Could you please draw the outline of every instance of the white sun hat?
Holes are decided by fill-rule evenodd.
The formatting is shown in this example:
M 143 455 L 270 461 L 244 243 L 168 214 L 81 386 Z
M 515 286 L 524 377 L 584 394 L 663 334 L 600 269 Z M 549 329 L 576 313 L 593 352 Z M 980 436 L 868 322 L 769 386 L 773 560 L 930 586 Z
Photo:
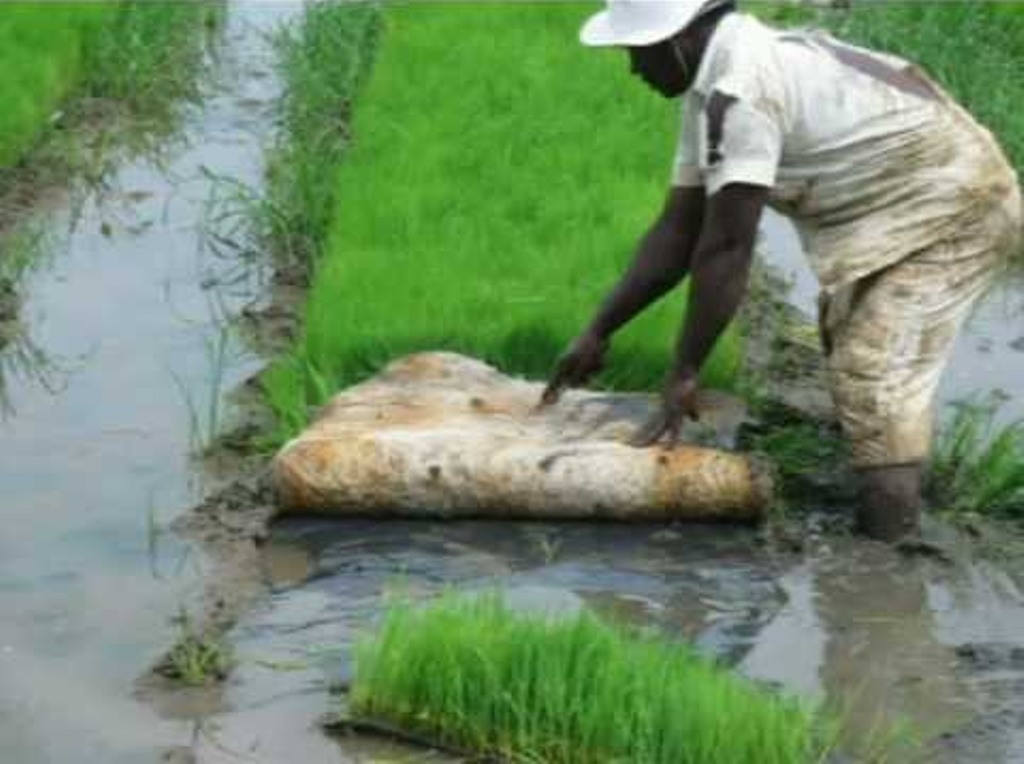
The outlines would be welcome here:
M 706 9 L 721 2 L 702 0 L 606 0 L 607 8 L 588 19 L 581 30 L 580 39 L 584 45 L 596 47 L 605 46 L 646 46 L 665 40 L 685 28 Z

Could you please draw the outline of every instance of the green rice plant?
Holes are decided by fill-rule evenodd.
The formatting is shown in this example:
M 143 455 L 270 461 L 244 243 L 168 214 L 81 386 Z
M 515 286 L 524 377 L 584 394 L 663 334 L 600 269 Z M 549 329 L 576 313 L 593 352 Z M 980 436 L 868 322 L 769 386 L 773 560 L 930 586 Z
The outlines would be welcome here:
M 235 664 L 235 660 L 230 647 L 222 639 L 201 633 L 195 626 L 187 611 L 183 607 L 178 617 L 179 637 L 176 643 L 157 668 L 158 673 L 170 679 L 192 687 L 201 687 L 225 679 Z
M 140 0 L 103 0 L 99 2 L 5 2 L 0 10 L 0 93 L 5 107 L 0 111 L 0 170 L 14 165 L 56 125 L 65 123 L 64 107 L 70 95 L 79 94 L 81 103 L 116 102 L 148 129 L 170 125 L 171 105 L 177 98 L 197 93 L 195 75 L 201 64 L 202 35 L 196 35 L 197 27 L 210 26 L 219 15 L 220 3 L 177 2 Z
M 280 105 L 282 129 L 270 158 L 267 182 L 269 191 L 265 208 L 257 221 L 279 259 L 308 268 L 320 254 L 335 210 L 336 189 L 335 174 L 350 140 L 349 128 L 353 101 L 369 74 L 380 33 L 380 9 L 376 3 L 318 3 L 308 5 L 297 25 L 284 27 L 274 38 L 279 72 L 288 86 Z
M 61 100 L 66 96 L 81 75 L 86 42 L 116 13 L 116 7 L 110 3 L 102 4 L 15 2 L 5 3 L 0 15 L 0 92 L 5 106 L 0 112 L 0 168 L 7 166 L 19 158 L 48 125 Z
M 358 642 L 349 706 L 354 718 L 381 721 L 447 746 L 504 761 L 555 764 L 627 763 L 663 764 L 767 764 L 817 761 L 826 754 L 822 740 L 832 734 L 822 716 L 795 700 L 772 695 L 700 656 L 686 646 L 648 633 L 632 633 L 603 623 L 590 614 L 557 618 L 511 612 L 498 594 L 469 598 L 450 595 L 423 609 L 404 601 L 391 602 L 377 633 Z
M 677 106 L 648 92 L 631 77 L 622 53 L 585 50 L 576 43 L 578 27 L 592 5 L 539 3 L 411 3 L 386 6 L 380 50 L 353 117 L 351 145 L 339 167 L 324 168 L 334 193 L 328 230 L 305 312 L 305 334 L 292 354 L 267 372 L 263 383 L 288 435 L 329 392 L 373 373 L 397 355 L 426 349 L 452 350 L 478 356 L 510 372 L 540 377 L 548 373 L 560 351 L 583 326 L 630 259 L 637 240 L 659 208 L 666 190 L 678 123 Z M 603 385 L 647 389 L 660 384 L 683 315 L 685 289 L 654 306 L 616 339 Z M 735 328 L 721 343 L 706 368 L 705 383 L 730 388 L 739 366 L 739 342 Z M 346 11 L 345 4 L 323 4 L 315 24 Z M 292 89 L 304 87 L 302 79 L 288 81 Z
M 1024 421 L 1017 421 L 1002 427 L 995 425 L 1000 402 L 991 398 L 956 404 L 953 418 L 941 431 L 930 466 L 930 487 L 935 503 L 941 508 L 956 514 L 967 513 L 1024 517 Z
M 221 407 L 225 376 L 230 362 L 231 330 L 227 323 L 221 323 L 214 337 L 204 337 L 203 341 L 208 368 L 205 386 L 205 404 L 199 400 L 192 389 L 181 375 L 172 370 L 171 374 L 185 404 L 188 416 L 190 451 L 195 456 L 202 456 L 212 447 L 220 431 L 221 415 Z
M 832 500 L 841 489 L 837 482 L 837 473 L 841 472 L 848 456 L 848 445 L 835 425 L 800 416 L 777 407 L 765 407 L 758 424 L 745 426 L 741 432 L 740 448 L 762 456 L 772 464 L 779 482 L 781 496 L 793 499 L 826 495 Z
M 143 115 L 150 123 L 169 119 L 175 102 L 183 98 L 194 99 L 199 96 L 198 77 L 203 65 L 204 32 L 218 29 L 224 10 L 223 2 L 182 2 L 178 0 L 131 0 L 119 4 L 115 19 L 99 28 L 85 51 L 85 74 L 81 89 L 84 95 L 119 101 L 134 115 Z

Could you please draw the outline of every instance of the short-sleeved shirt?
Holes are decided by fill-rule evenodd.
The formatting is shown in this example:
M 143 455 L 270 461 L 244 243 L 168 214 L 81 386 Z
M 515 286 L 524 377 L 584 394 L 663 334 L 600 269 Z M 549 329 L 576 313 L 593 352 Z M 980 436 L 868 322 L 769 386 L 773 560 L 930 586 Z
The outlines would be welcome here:
M 769 204 L 795 221 L 813 267 L 826 291 L 837 288 L 892 264 L 961 229 L 970 213 L 965 188 L 998 197 L 1018 181 L 994 139 L 931 81 L 905 60 L 848 45 L 820 31 L 778 31 L 745 14 L 726 15 L 712 36 L 692 86 L 682 99 L 683 127 L 674 164 L 673 183 L 679 186 L 704 186 L 711 196 L 730 183 L 746 183 L 770 188 Z

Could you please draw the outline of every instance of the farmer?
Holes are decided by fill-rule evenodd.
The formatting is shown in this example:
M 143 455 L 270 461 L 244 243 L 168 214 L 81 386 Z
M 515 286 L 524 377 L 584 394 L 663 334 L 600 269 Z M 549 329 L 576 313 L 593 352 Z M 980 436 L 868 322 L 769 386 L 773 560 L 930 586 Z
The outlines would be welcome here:
M 1021 200 L 1016 176 L 993 137 L 921 71 L 903 60 L 845 44 L 823 33 L 778 31 L 736 11 L 732 0 L 607 0 L 607 9 L 590 19 L 580 33 L 584 45 L 621 47 L 629 54 L 631 70 L 665 98 L 681 98 L 683 127 L 665 207 L 641 241 L 634 260 L 587 327 L 559 360 L 543 398 L 553 404 L 566 386 L 579 386 L 600 369 L 612 334 L 690 274 L 693 290 L 658 415 L 634 437 L 637 446 L 676 441 L 684 417 L 696 418 L 697 374 L 721 333 L 734 317 L 746 289 L 758 224 L 766 203 L 794 220 L 821 287 L 819 322 L 832 395 L 863 486 L 856 522 L 863 534 L 894 542 L 918 530 L 923 465 L 930 451 L 933 396 L 961 324 L 1017 243 L 1021 225 Z

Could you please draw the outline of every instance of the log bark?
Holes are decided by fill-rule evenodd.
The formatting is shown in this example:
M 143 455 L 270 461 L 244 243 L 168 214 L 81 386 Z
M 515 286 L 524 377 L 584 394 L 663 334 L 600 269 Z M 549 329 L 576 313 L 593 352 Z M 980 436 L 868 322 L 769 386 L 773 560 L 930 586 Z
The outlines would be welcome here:
M 429 518 L 470 517 L 533 519 L 565 519 L 751 521 L 759 518 L 771 499 L 771 482 L 768 470 L 746 455 L 693 444 L 636 450 L 625 442 L 657 407 L 655 396 L 570 390 L 556 406 L 537 410 L 543 384 L 508 377 L 480 361 L 449 353 L 423 353 L 397 360 L 373 379 L 342 392 L 329 403 L 305 433 L 285 446 L 274 459 L 272 473 L 282 512 Z M 706 392 L 701 399 L 703 434 L 711 430 L 720 436 L 742 418 L 733 400 Z

